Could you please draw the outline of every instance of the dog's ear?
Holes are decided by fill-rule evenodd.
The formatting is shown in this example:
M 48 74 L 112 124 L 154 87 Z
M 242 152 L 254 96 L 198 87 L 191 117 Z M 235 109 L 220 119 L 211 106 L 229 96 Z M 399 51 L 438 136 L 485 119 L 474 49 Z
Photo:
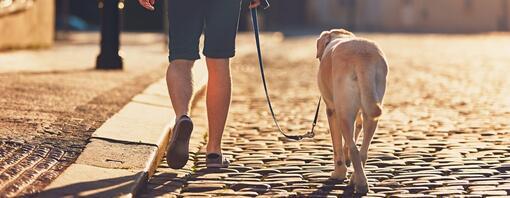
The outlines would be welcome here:
M 327 44 L 329 43 L 331 39 L 330 32 L 328 31 L 323 31 L 320 36 L 318 40 L 317 38 L 317 53 L 316 58 L 320 59 L 321 58 L 323 54 Z
M 334 33 L 342 35 L 355 36 L 352 32 L 349 31 L 344 29 L 334 29 L 330 31 L 333 33 Z

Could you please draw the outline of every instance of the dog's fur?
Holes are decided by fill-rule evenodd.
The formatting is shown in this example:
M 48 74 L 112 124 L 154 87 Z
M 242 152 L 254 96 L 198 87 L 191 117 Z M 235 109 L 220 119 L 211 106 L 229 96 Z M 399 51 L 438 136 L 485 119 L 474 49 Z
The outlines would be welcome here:
M 354 170 L 349 182 L 357 193 L 365 193 L 369 191 L 367 179 L 364 173 L 364 166 L 367 160 L 367 154 L 370 143 L 378 124 L 378 119 L 382 112 L 381 106 L 386 87 L 386 79 L 388 71 L 387 63 L 384 55 L 375 43 L 365 39 L 359 38 L 350 32 L 342 29 L 334 29 L 322 33 L 317 41 L 317 57 L 320 61 L 318 80 L 319 88 L 327 107 L 327 115 L 333 143 L 335 168 L 331 176 L 332 179 L 346 179 L 347 166 L 349 166 L 352 158 Z M 356 147 L 356 142 L 362 128 L 364 133 L 363 140 L 360 150 Z M 345 143 L 343 147 L 342 136 Z

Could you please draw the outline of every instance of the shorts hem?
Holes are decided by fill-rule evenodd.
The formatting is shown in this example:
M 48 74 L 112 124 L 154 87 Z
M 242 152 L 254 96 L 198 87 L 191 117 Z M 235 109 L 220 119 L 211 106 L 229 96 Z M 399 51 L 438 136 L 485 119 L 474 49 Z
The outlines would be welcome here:
M 171 62 L 176 59 L 191 60 L 196 60 L 200 59 L 200 54 L 199 56 L 198 52 L 188 53 L 173 53 L 171 52 L 168 57 L 170 63 Z
M 208 51 L 204 50 L 203 52 L 204 56 L 211 58 L 231 58 L 235 56 L 235 50 L 233 51 L 230 50 L 226 51 Z

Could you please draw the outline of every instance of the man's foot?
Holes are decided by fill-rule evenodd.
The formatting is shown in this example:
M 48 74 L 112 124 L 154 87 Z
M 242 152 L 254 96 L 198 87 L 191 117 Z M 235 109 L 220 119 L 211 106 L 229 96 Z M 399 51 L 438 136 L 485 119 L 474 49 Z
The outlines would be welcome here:
M 211 153 L 206 155 L 206 167 L 209 168 L 228 168 L 228 167 L 230 163 L 222 154 L 218 153 Z
M 189 142 L 190 138 L 193 128 L 193 124 L 189 116 L 183 115 L 177 120 L 172 132 L 167 151 L 166 158 L 169 167 L 175 169 L 179 169 L 185 166 L 188 160 L 189 156 Z

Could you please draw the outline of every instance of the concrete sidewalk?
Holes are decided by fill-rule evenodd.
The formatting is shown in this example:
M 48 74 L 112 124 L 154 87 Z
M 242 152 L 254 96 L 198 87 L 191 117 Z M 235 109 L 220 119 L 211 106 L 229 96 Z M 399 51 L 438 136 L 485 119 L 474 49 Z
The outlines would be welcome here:
M 147 88 L 143 93 L 137 95 L 119 112 L 113 116 L 96 131 L 92 135 L 90 142 L 74 164 L 70 167 L 44 190 L 39 196 L 46 197 L 79 196 L 114 197 L 132 197 L 148 179 L 153 173 L 164 155 L 170 132 L 175 120 L 175 116 L 171 107 L 165 80 L 161 79 Z M 205 65 L 203 61 L 197 61 L 194 67 L 195 89 L 195 96 L 193 100 L 198 100 L 204 91 L 207 80 L 207 74 Z
M 36 50 L 32 49 L 0 52 L 0 73 L 13 72 L 44 72 L 89 70 L 95 68 L 95 62 L 100 50 L 99 47 L 100 40 L 98 32 L 92 33 L 78 33 L 73 32 L 68 34 L 66 40 L 56 42 L 53 48 Z M 131 71 L 140 70 L 140 67 L 152 67 L 159 66 L 163 63 L 167 62 L 167 52 L 162 34 L 152 33 L 123 33 L 121 40 L 121 46 L 120 53 L 124 60 L 125 71 Z

